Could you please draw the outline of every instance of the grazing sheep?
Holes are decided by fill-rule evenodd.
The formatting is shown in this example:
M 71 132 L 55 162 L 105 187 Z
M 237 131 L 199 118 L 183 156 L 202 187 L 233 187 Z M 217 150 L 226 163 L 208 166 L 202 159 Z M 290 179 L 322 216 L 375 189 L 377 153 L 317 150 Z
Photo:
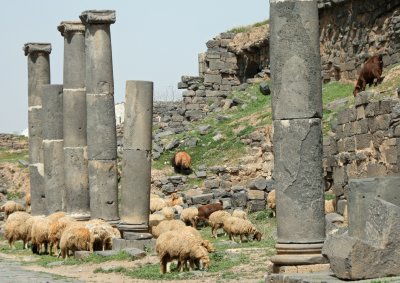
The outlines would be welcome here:
M 50 219 L 46 217 L 42 216 L 32 217 L 33 221 L 31 229 L 31 240 L 33 248 L 33 250 L 37 249 L 37 253 L 39 254 L 47 252 L 47 246 L 49 242 L 49 228 L 51 223 L 52 223 Z
M 244 211 L 239 209 L 235 209 L 232 213 L 232 216 L 244 219 L 247 219 L 247 213 Z
M 191 167 L 191 159 L 190 155 L 186 152 L 184 151 L 180 151 L 182 152 L 176 152 L 171 161 L 171 163 L 174 168 L 175 172 L 187 175 L 191 173 L 192 171 L 190 167 Z
M 150 209 L 151 213 L 162 210 L 164 207 L 168 207 L 167 206 L 166 202 L 163 199 L 155 197 L 156 198 L 150 198 Z
M 172 193 L 170 198 L 166 200 L 167 205 L 171 207 L 178 205 L 182 205 L 184 202 L 183 203 L 183 198 L 178 196 L 176 193 Z
M 26 207 L 32 206 L 31 205 L 31 194 L 29 191 L 25 196 L 25 203 Z
M 367 84 L 371 87 L 373 83 L 376 87 L 379 82 L 379 84 L 383 81 L 384 77 L 382 77 L 383 65 L 382 55 L 375 55 L 366 60 L 360 72 L 353 94 L 355 97 L 360 91 L 364 91 Z
M 28 235 L 28 227 L 27 223 L 29 218 L 31 218 L 31 215 L 25 212 L 17 211 L 10 215 L 4 225 L 4 238 L 8 241 L 10 248 L 15 248 L 15 241 L 19 240 L 23 240 L 23 249 L 27 248 L 28 242 L 30 239 L 30 232 Z
M 245 235 L 247 239 L 250 234 L 254 234 L 258 232 L 254 225 L 250 222 L 250 221 L 235 217 L 230 217 L 226 218 L 224 222 L 224 228 L 223 226 L 224 231 L 228 233 L 229 237 L 230 240 L 235 241 L 233 236 L 239 235 L 240 237 L 240 242 L 241 244 L 243 235 Z M 261 240 L 261 235 L 259 237 Z
M 219 202 L 205 205 L 198 207 L 198 216 L 197 220 L 204 221 L 207 221 L 210 215 L 214 212 L 219 210 L 223 210 L 223 203 L 220 199 Z M 196 222 L 196 227 L 197 225 L 197 221 Z
M 112 226 L 107 222 L 103 220 L 99 219 L 94 219 L 85 223 L 85 228 L 88 228 L 93 238 L 93 240 L 91 250 L 98 250 L 94 248 L 97 247 L 103 251 L 107 248 L 110 248 L 112 245 L 112 239 L 115 238 L 120 238 L 120 233 L 116 233 L 116 232 Z
M 69 251 L 73 252 L 83 250 L 89 251 L 93 251 L 92 249 L 94 240 L 91 233 L 88 228 L 83 227 L 78 225 L 78 226 L 73 225 L 66 229 L 62 235 L 60 241 L 60 245 L 61 255 L 63 259 L 68 258 Z
M 61 218 L 66 216 L 66 213 L 61 211 L 57 212 L 55 212 L 47 216 L 47 217 L 51 223 L 52 222 L 53 222 Z
M 7 201 L 4 205 L 0 207 L 0 211 L 4 212 L 5 214 L 5 220 L 11 214 L 17 211 L 24 211 L 26 210 L 24 206 L 23 205 L 18 203 L 14 201 Z
M 277 216 L 276 215 L 276 193 L 275 189 L 268 193 L 267 198 L 267 207 L 272 210 L 273 217 Z
M 182 210 L 180 217 L 180 218 L 185 224 L 189 224 L 193 226 L 191 227 L 196 227 L 196 224 L 198 216 L 198 208 L 196 207 L 190 207 Z
M 335 208 L 336 204 L 336 200 L 332 200 L 334 199 L 330 200 L 325 200 L 325 214 L 334 213 L 336 211 Z
M 157 226 L 161 221 L 165 220 L 165 216 L 159 213 L 154 213 L 156 214 L 150 214 L 149 217 L 149 229 L 151 234 L 152 232 L 153 227 Z
M 174 212 L 180 216 L 183 210 L 183 207 L 179 205 L 175 205 L 174 207 L 173 205 L 173 209 L 176 211 Z
M 164 220 L 157 225 L 152 228 L 152 235 L 156 238 L 157 238 L 162 234 L 168 231 L 177 230 L 179 230 L 185 227 L 186 227 L 185 223 L 179 220 Z
M 175 213 L 174 209 L 170 207 L 164 207 L 161 211 L 161 212 L 165 218 L 165 219 L 170 220 L 174 219 Z
M 210 262 L 207 249 L 203 246 L 203 241 L 192 235 L 192 234 L 179 231 L 169 231 L 164 233 L 157 239 L 156 244 L 156 251 L 160 260 L 160 271 L 163 275 L 166 272 L 171 272 L 167 268 L 167 264 L 174 259 L 178 260 L 178 264 L 180 271 L 183 271 L 184 263 L 189 260 L 190 271 L 194 266 L 194 262 L 197 260 L 202 262 L 205 268 L 208 268 Z
M 229 212 L 221 210 L 220 210 L 213 212 L 209 217 L 209 225 L 212 227 L 211 232 L 213 237 L 217 238 L 217 231 L 219 228 L 223 228 L 223 225 L 224 221 L 226 218 L 231 216 L 231 214 Z
M 58 246 L 60 242 L 61 236 L 64 231 L 67 227 L 69 225 L 77 223 L 77 221 L 69 216 L 65 216 L 51 223 L 49 229 L 49 240 L 50 246 L 49 251 L 50 255 L 52 255 L 53 245 L 55 248 L 55 254 L 58 254 Z

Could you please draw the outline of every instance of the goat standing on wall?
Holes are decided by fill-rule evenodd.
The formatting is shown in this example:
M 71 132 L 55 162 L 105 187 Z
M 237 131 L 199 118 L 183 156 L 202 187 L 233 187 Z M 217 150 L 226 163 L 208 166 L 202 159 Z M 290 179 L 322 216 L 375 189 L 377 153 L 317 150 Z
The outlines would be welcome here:
M 373 83 L 376 86 L 382 82 L 384 78 L 383 76 L 382 78 L 383 64 L 382 55 L 375 55 L 371 57 L 364 63 L 364 64 L 362 68 L 354 90 L 353 93 L 354 96 L 357 96 L 358 93 L 365 90 L 366 84 L 367 84 L 371 87 Z

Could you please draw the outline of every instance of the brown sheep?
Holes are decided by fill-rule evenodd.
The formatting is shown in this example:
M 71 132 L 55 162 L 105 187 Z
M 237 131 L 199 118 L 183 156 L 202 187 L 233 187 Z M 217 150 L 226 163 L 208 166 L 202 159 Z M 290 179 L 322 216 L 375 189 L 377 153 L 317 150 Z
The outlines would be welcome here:
M 71 227 L 65 230 L 61 237 L 60 242 L 61 255 L 64 259 L 68 257 L 69 251 L 73 252 L 83 250 L 89 251 L 93 251 L 92 248 L 94 239 L 93 239 L 92 235 L 88 229 L 84 227 L 80 226 L 76 226 L 72 225 Z
M 7 201 L 4 205 L 0 207 L 0 211 L 4 212 L 5 214 L 5 218 L 6 220 L 8 216 L 14 212 L 19 211 L 25 211 L 25 207 L 21 204 L 18 203 L 14 201 Z
M 202 221 L 207 221 L 210 215 L 214 212 L 219 210 L 223 210 L 223 203 L 220 199 L 219 202 L 205 205 L 198 207 L 198 217 L 196 223 L 196 229 L 197 227 L 197 223 L 199 220 Z
M 384 77 L 382 77 L 383 65 L 382 55 L 375 55 L 366 60 L 360 72 L 353 94 L 355 97 L 360 91 L 364 91 L 367 84 L 370 86 L 379 84 L 383 81 Z
M 50 246 L 49 251 L 50 255 L 52 255 L 53 245 L 55 248 L 55 254 L 58 254 L 58 247 L 61 237 L 62 234 L 69 224 L 77 223 L 77 221 L 69 216 L 65 216 L 51 223 L 49 229 L 49 240 Z
M 190 167 L 191 167 L 191 159 L 190 155 L 186 152 L 184 151 L 180 151 L 182 152 L 176 152 L 171 161 L 171 163 L 174 168 L 175 172 L 180 173 L 187 175 L 191 173 L 192 171 Z
M 178 196 L 176 193 L 172 193 L 170 199 L 167 199 L 166 202 L 168 206 L 172 207 L 178 205 L 182 205 L 183 203 L 183 198 Z

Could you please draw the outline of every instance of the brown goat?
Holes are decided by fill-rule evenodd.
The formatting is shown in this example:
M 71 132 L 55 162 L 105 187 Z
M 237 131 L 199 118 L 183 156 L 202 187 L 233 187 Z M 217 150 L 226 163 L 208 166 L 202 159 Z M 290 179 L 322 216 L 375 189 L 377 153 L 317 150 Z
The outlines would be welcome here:
M 383 64 L 382 55 L 375 55 L 366 60 L 362 68 L 354 90 L 352 95 L 357 96 L 358 92 L 364 91 L 367 84 L 371 87 L 373 83 L 376 86 L 382 82 L 384 78 L 383 76 L 382 78 Z
M 223 210 L 223 203 L 220 199 L 219 202 L 200 206 L 199 208 L 198 206 L 198 216 L 196 220 L 196 227 L 199 220 L 202 221 L 207 221 L 210 215 L 214 212 L 219 210 Z
M 186 152 L 185 151 L 176 152 L 171 161 L 171 163 L 175 170 L 175 172 L 185 174 L 187 175 L 191 173 L 192 171 L 190 167 L 191 167 L 191 159 L 190 155 Z

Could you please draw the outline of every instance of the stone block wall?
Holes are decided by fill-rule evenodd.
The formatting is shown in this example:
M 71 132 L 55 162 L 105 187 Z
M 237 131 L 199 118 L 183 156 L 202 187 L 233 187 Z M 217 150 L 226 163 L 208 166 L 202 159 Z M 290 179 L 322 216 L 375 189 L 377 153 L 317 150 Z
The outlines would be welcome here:
M 346 109 L 338 113 L 337 125 L 332 129 L 335 133 L 335 137 L 328 137 L 324 139 L 324 169 L 328 178 L 333 180 L 332 190 L 341 201 L 347 199 L 348 187 L 348 180 L 373 177 L 396 176 L 400 175 L 400 100 L 396 98 L 380 100 L 374 98 L 373 93 L 363 92 L 356 98 L 354 107 Z
M 319 0 L 320 30 L 320 41 L 322 72 L 323 81 L 326 82 L 333 80 L 348 79 L 353 80 L 357 79 L 358 72 L 364 62 L 370 55 L 378 53 L 383 55 L 384 67 L 400 62 L 400 57 L 398 52 L 400 45 L 400 1 L 398 0 L 325 0 Z

